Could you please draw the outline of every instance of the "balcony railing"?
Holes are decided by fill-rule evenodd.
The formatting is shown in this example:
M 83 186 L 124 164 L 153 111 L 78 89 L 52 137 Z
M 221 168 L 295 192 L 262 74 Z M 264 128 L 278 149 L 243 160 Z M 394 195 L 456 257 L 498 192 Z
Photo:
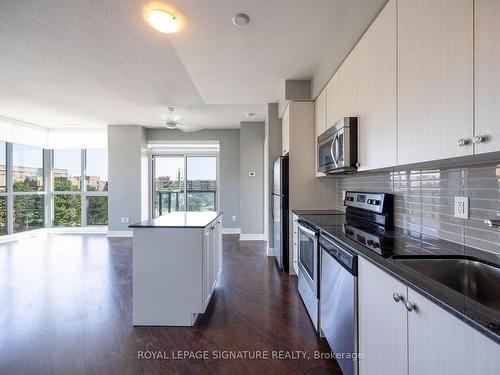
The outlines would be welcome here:
M 157 204 L 157 210 L 158 216 L 174 211 L 216 211 L 217 207 L 216 190 L 187 190 L 187 206 L 186 208 L 185 193 L 183 190 L 170 190 L 168 191 L 158 191 L 157 194 L 158 199 Z M 198 199 L 193 199 L 194 197 L 198 197 Z

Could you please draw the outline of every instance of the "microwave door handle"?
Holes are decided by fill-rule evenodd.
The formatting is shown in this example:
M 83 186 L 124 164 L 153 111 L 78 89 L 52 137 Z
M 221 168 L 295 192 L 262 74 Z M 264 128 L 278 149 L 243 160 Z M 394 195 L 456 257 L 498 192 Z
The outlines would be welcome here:
M 337 150 L 337 146 L 336 145 L 338 138 L 338 134 L 335 134 L 334 138 L 332 142 L 331 147 L 330 149 L 333 161 L 334 161 L 335 167 L 338 167 L 338 162 L 335 151 Z M 334 148 L 335 146 L 335 150 L 334 152 Z

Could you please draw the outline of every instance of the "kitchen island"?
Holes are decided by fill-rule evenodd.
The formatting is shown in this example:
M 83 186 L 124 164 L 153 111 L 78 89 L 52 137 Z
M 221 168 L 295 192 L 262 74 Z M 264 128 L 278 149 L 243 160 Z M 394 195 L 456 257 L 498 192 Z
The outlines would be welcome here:
M 222 269 L 222 212 L 172 212 L 155 219 L 146 220 L 129 226 L 133 229 L 133 326 L 193 326 L 199 313 L 204 313 L 209 302 Z

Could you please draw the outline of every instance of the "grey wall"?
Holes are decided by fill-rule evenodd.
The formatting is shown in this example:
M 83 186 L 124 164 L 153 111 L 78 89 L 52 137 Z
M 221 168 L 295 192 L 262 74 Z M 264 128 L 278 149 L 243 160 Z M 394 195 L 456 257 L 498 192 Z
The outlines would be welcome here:
M 108 171 L 109 175 L 108 194 L 108 225 L 109 231 L 127 231 L 129 223 L 121 223 L 121 217 L 130 217 L 130 223 L 137 222 L 145 218 L 142 208 L 142 203 L 147 197 L 147 189 L 143 183 L 144 170 L 143 155 L 146 143 L 146 133 L 144 127 L 128 125 L 127 126 L 115 125 L 110 125 L 108 128 Z
M 240 137 L 240 180 L 241 184 L 240 193 L 241 229 L 241 234 L 264 234 L 264 154 L 265 126 L 264 122 L 241 122 Z M 255 177 L 249 177 L 248 174 L 251 171 L 255 171 Z
M 268 145 L 269 164 L 268 177 L 269 189 L 268 193 L 269 197 L 268 223 L 269 245 L 271 248 L 274 240 L 273 233 L 272 210 L 272 200 L 271 193 L 272 195 L 273 172 L 273 162 L 281 155 L 282 145 L 282 126 L 281 119 L 279 119 L 278 108 L 278 103 L 272 103 L 268 105 L 267 121 L 265 125 L 269 128 L 267 134 L 268 138 L 267 147 Z
M 183 133 L 179 131 L 173 131 L 161 129 L 147 129 L 147 139 L 154 141 L 195 141 L 199 140 L 220 142 L 219 164 L 220 208 L 224 213 L 223 222 L 223 228 L 240 228 L 240 129 L 215 130 L 205 129 L 197 132 L 189 133 Z M 232 216 L 236 216 L 236 220 L 232 221 Z
M 500 254 L 500 230 L 496 228 L 491 228 L 484 224 L 485 219 L 500 218 L 500 162 L 482 164 L 464 165 L 445 167 L 398 169 L 383 172 L 360 174 L 337 178 L 338 190 L 338 202 L 342 202 L 342 191 L 349 190 L 388 192 L 395 194 L 395 222 L 396 226 L 437 237 Z M 454 218 L 454 196 L 469 196 L 469 205 L 470 219 Z

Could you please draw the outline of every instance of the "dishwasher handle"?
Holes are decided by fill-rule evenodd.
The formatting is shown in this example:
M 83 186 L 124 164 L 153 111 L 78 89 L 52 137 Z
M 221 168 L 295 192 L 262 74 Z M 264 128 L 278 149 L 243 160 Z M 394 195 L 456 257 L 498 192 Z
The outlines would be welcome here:
M 321 248 L 325 251 L 331 256 L 344 268 L 350 273 L 355 276 L 357 276 L 357 255 L 332 240 L 328 239 L 321 235 L 319 241 Z

